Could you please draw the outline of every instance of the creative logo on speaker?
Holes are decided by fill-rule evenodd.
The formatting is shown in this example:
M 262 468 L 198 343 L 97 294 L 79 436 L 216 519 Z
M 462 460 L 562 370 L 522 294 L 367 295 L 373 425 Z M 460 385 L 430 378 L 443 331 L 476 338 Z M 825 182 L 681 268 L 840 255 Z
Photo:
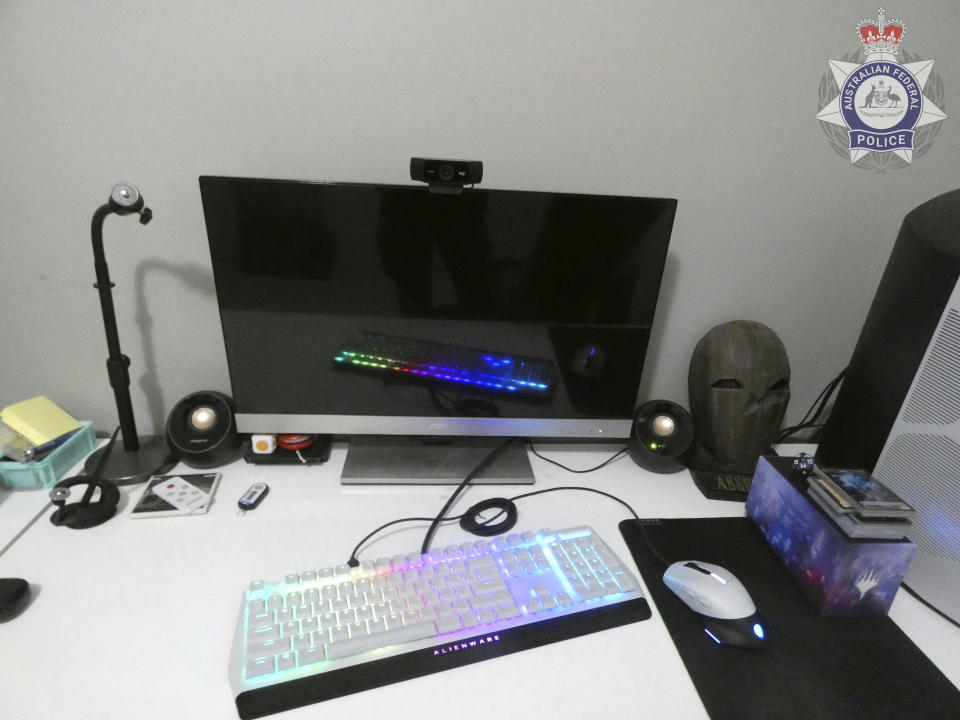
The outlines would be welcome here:
M 901 47 L 908 28 L 899 17 L 888 21 L 881 7 L 876 20 L 864 19 L 855 28 L 862 48 L 838 60 L 828 60 L 829 71 L 820 82 L 820 111 L 817 115 L 834 148 L 859 167 L 871 167 L 882 172 L 889 168 L 905 167 L 928 150 L 933 137 L 939 129 L 938 123 L 947 117 L 942 108 L 943 86 L 933 72 L 934 61 L 910 59 Z M 861 52 L 865 55 L 863 64 L 851 62 Z

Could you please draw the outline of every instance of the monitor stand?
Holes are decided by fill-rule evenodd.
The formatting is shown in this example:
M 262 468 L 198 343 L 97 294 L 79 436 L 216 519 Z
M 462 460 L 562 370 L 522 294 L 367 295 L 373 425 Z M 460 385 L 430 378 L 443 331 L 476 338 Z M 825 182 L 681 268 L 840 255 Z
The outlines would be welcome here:
M 458 484 L 495 449 L 507 439 L 498 437 L 469 437 L 441 438 L 417 436 L 350 436 L 347 455 L 341 476 L 341 484 L 413 484 L 417 485 Z M 473 479 L 473 484 L 534 484 L 534 476 L 523 441 L 518 439 Z

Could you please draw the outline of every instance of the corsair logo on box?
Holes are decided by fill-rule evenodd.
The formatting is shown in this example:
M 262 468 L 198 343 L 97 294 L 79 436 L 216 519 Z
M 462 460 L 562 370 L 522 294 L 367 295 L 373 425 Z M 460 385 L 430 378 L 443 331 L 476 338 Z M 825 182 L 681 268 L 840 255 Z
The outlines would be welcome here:
M 906 25 L 898 18 L 888 20 L 882 7 L 876 20 L 864 19 L 855 28 L 862 48 L 838 60 L 828 60 L 829 71 L 820 82 L 820 112 L 816 115 L 836 151 L 858 167 L 881 171 L 906 166 L 926 152 L 946 115 L 942 109 L 943 84 L 933 72 L 934 60 L 917 60 L 903 51 L 902 44 L 907 31 Z M 863 52 L 863 64 L 850 62 Z

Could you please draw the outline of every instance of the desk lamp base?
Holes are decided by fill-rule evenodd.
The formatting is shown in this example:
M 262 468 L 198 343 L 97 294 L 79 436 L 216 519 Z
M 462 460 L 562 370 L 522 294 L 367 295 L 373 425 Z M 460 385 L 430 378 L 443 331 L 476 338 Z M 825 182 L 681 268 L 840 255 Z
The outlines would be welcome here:
M 115 448 L 98 475 L 119 486 L 137 484 L 146 481 L 150 476 L 167 472 L 177 463 L 177 458 L 170 450 L 163 436 L 145 436 L 139 438 L 139 449 L 135 451 L 126 451 L 119 447 Z M 92 474 L 106 448 L 100 448 L 87 458 L 84 468 L 85 473 Z

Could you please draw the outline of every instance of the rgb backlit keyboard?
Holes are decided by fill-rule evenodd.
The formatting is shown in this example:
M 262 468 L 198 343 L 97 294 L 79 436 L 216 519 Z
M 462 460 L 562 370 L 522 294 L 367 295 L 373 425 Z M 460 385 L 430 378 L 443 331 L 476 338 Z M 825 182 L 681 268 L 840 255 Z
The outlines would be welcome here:
M 555 364 L 550 360 L 493 352 L 451 344 L 439 343 L 367 332 L 361 332 L 340 348 L 334 356 L 334 362 L 347 367 L 404 374 L 421 379 L 429 379 L 488 391 L 545 395 L 552 390 L 556 376 Z
M 591 528 L 577 527 L 560 531 L 543 530 L 448 546 L 423 555 L 417 552 L 362 563 L 354 569 L 345 565 L 291 574 L 276 582 L 254 581 L 244 593 L 231 656 L 230 677 L 240 718 L 253 718 L 649 618 L 651 613 L 634 576 Z

